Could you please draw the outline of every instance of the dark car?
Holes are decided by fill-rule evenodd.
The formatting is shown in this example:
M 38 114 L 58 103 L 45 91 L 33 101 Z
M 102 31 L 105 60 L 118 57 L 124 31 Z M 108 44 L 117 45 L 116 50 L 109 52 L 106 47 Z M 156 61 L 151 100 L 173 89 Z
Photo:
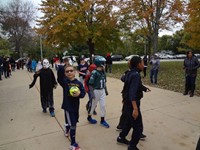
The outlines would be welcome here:
M 111 57 L 113 61 L 119 61 L 123 60 L 123 56 L 121 55 L 112 55 Z

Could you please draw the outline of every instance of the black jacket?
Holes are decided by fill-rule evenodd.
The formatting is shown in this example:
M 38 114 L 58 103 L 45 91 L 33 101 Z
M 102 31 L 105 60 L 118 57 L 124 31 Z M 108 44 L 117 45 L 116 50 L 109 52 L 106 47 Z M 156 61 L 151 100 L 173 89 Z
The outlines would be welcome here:
M 129 71 L 125 74 L 124 79 L 121 80 L 124 81 L 126 87 L 127 85 L 128 87 L 128 93 L 126 101 L 125 99 L 124 102 L 125 106 L 131 107 L 133 110 L 132 105 L 132 101 L 136 101 L 136 102 L 138 105 L 139 108 L 140 101 L 143 96 L 143 91 L 147 92 L 147 89 L 142 83 L 139 71 L 137 68 L 135 68 Z
M 53 94 L 53 88 L 55 88 L 57 84 L 53 71 L 49 68 L 46 69 L 42 68 L 42 69 L 35 73 L 33 77 L 34 77 L 34 79 L 32 83 L 30 84 L 30 88 L 32 88 L 35 84 L 38 77 L 40 77 L 40 90 L 41 96 L 45 96 L 45 97 L 49 95 L 47 94 Z
M 112 64 L 112 60 L 111 56 L 107 56 L 106 59 L 106 64 Z

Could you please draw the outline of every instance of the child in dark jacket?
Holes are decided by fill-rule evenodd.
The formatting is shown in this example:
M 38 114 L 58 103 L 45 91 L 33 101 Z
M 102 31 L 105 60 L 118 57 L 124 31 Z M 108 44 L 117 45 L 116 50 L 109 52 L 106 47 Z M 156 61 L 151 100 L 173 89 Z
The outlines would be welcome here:
M 143 70 L 144 66 L 143 60 L 139 57 L 132 57 L 130 61 L 130 71 L 127 72 L 124 77 L 122 81 L 124 82 L 127 88 L 127 92 L 123 97 L 123 101 L 124 101 L 123 105 L 124 109 L 123 112 L 126 116 L 126 120 L 121 133 L 119 135 L 117 139 L 117 142 L 129 145 L 127 150 L 139 150 L 136 145 L 138 144 L 142 134 L 143 130 L 142 115 L 140 109 L 140 100 L 142 99 L 143 95 L 143 91 L 147 92 L 151 90 L 142 84 L 140 73 Z M 126 140 L 126 138 L 125 138 L 128 134 L 131 128 L 133 128 L 132 137 L 130 141 Z
M 76 142 L 76 128 L 79 117 L 79 112 L 80 98 L 84 98 L 85 94 L 85 90 L 82 83 L 75 78 L 75 71 L 73 66 L 65 66 L 64 71 L 65 75 L 63 79 L 64 80 L 61 80 L 60 84 L 63 88 L 63 98 L 62 109 L 64 109 L 65 113 L 65 119 L 66 133 L 66 137 L 69 132 L 70 134 L 71 143 L 70 150 L 80 150 L 80 148 L 78 144 Z M 70 94 L 70 89 L 73 87 L 79 87 L 77 88 L 80 89 L 72 94 Z
M 53 72 L 49 67 L 49 61 L 46 59 L 44 59 L 43 62 L 43 68 L 39 70 L 39 71 L 34 74 L 34 78 L 33 82 L 29 85 L 29 88 L 32 88 L 35 84 L 37 80 L 38 77 L 40 77 L 40 89 L 41 103 L 43 110 L 44 113 L 46 113 L 47 106 L 48 108 L 49 106 L 49 111 L 52 117 L 56 116 L 55 115 L 54 110 L 53 91 L 54 90 L 52 89 L 57 87 L 57 83 Z

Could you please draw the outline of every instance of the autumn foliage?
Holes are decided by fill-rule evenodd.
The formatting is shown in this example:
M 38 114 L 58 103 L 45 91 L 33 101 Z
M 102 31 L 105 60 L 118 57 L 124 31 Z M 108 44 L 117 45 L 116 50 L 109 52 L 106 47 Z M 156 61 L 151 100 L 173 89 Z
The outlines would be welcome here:
M 187 39 L 185 40 L 187 40 L 186 44 L 192 48 L 195 49 L 200 49 L 200 41 L 199 43 L 200 37 L 200 1 L 198 0 L 190 0 L 190 3 L 189 3 L 187 11 L 188 11 L 189 17 L 188 21 L 185 25 L 185 31 L 187 35 Z

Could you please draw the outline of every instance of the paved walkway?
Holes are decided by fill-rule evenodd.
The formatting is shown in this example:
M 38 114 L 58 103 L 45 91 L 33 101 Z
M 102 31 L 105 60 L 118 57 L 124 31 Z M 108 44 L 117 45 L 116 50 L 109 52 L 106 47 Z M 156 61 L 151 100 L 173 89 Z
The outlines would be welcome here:
M 61 110 L 62 98 L 62 90 L 60 86 L 55 90 L 54 95 L 56 117 L 54 118 L 47 114 L 42 113 L 40 105 L 40 99 L 38 89 L 38 80 L 36 87 L 29 90 L 28 87 L 32 80 L 32 74 L 24 70 L 13 72 L 13 76 L 9 79 L 5 79 L 0 82 L 0 150 L 67 150 L 70 144 L 69 140 L 63 135 L 63 129 L 64 119 L 63 110 Z M 200 134 L 200 98 L 198 97 L 189 98 L 189 96 L 183 96 L 182 94 L 151 87 L 152 92 L 148 93 L 145 93 L 142 103 L 142 109 L 144 125 L 144 132 L 147 136 L 146 141 L 140 141 L 139 146 L 140 150 L 194 150 Z M 127 150 L 126 146 L 116 144 L 116 138 L 119 134 L 116 129 L 121 111 L 121 96 L 120 92 L 122 88 L 122 84 L 120 80 L 108 78 L 108 86 L 109 94 L 106 98 L 107 108 L 107 120 L 111 126 L 108 130 L 98 124 L 94 125 L 88 124 L 86 119 L 87 115 L 85 108 L 85 105 L 87 101 L 87 96 L 81 101 L 80 112 L 80 122 L 77 129 L 77 139 L 82 150 Z M 99 121 L 100 117 L 98 115 L 94 117 Z M 130 139 L 130 135 L 126 138 Z

